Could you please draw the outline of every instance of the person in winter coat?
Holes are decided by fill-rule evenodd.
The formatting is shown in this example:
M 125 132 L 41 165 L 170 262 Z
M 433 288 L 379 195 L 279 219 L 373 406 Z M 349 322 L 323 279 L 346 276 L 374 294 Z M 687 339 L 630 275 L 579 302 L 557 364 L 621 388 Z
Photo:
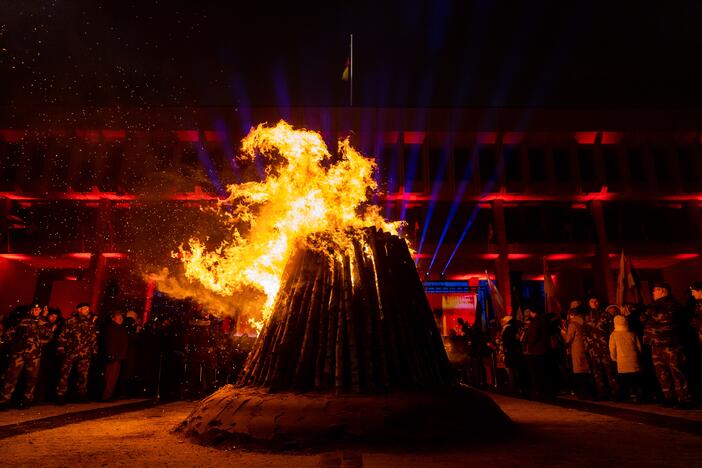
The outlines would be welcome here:
M 578 398 L 585 398 L 588 394 L 590 372 L 590 368 L 583 335 L 583 331 L 584 319 L 579 309 L 572 309 L 572 314 L 566 331 L 564 337 L 565 344 L 570 347 L 570 351 L 572 362 L 573 382 L 575 391 Z
M 585 315 L 583 329 L 584 342 L 589 357 L 592 375 L 595 383 L 595 388 L 598 398 L 604 399 L 618 395 L 619 391 L 616 375 L 616 367 L 610 357 L 608 347 L 609 336 L 613 328 L 613 317 L 608 310 L 602 310 L 599 300 L 593 296 L 588 299 L 588 309 Z
M 114 312 L 111 316 L 111 320 L 105 328 L 104 342 L 107 360 L 104 375 L 104 384 L 102 396 L 102 401 L 107 401 L 111 399 L 116 384 L 119 377 L 122 362 L 127 358 L 128 344 L 129 337 L 127 331 L 123 326 L 124 318 L 122 312 Z
M 627 318 L 623 316 L 616 316 L 614 319 L 614 330 L 610 336 L 609 343 L 609 347 L 611 359 L 616 362 L 618 375 L 621 391 L 620 397 L 632 397 L 634 401 L 641 401 L 641 392 L 640 373 L 641 371 L 640 358 L 642 350 L 641 343 L 637 335 L 633 332 L 629 330 Z
M 531 396 L 535 399 L 545 398 L 547 394 L 546 356 L 550 348 L 550 341 L 549 324 L 545 316 L 533 310 L 527 309 L 530 320 L 526 334 L 526 346 L 525 353 L 531 379 Z
M 521 387 L 521 379 L 520 370 L 522 366 L 522 354 L 521 345 L 518 338 L 518 326 L 512 316 L 506 316 L 501 319 L 503 326 L 501 333 L 501 339 L 504 356 L 504 363 L 508 378 L 508 391 L 517 393 Z

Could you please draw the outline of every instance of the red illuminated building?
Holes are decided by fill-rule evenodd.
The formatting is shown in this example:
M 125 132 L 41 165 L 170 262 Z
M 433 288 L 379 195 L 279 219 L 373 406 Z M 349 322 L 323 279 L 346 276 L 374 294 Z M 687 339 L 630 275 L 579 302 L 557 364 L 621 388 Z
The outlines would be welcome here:
M 249 109 L 245 114 L 234 108 L 84 109 L 51 108 L 1 113 L 0 127 L 0 284 L 9 285 L 0 289 L 0 310 L 37 300 L 61 307 L 65 313 L 76 303 L 88 297 L 96 309 L 110 300 L 147 310 L 153 288 L 141 268 L 155 260 L 135 262 L 133 226 L 143 213 L 185 213 L 216 201 L 220 184 L 236 182 L 240 176 L 231 160 L 246 129 L 259 122 L 273 122 L 284 116 L 293 124 L 321 131 L 331 146 L 337 137 L 350 135 L 355 146 L 377 158 L 384 195 L 377 199 L 391 219 L 407 219 L 406 233 L 418 254 L 418 270 L 432 279 L 482 280 L 486 270 L 495 275 L 509 311 L 514 303 L 510 293 L 519 282 L 543 280 L 543 257 L 554 275 L 562 302 L 594 291 L 611 303 L 615 297 L 614 279 L 622 247 L 632 258 L 647 298 L 647 283 L 665 279 L 681 297 L 689 282 L 702 278 L 700 251 L 702 183 L 700 112 L 680 110 L 610 110 L 330 108 Z M 163 237 L 156 216 L 151 234 L 140 227 L 138 243 L 149 239 L 164 251 L 176 249 L 175 237 Z M 179 227 L 185 240 L 190 227 L 186 216 Z M 425 235 L 424 224 L 432 213 Z M 184 175 L 173 181 L 171 174 Z

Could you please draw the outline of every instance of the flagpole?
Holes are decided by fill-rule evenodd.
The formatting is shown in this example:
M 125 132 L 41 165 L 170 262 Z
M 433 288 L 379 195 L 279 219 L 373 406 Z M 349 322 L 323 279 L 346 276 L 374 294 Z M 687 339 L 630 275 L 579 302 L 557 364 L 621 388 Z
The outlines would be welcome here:
M 349 106 L 352 107 L 353 105 L 353 34 L 350 34 L 350 49 L 349 72 Z

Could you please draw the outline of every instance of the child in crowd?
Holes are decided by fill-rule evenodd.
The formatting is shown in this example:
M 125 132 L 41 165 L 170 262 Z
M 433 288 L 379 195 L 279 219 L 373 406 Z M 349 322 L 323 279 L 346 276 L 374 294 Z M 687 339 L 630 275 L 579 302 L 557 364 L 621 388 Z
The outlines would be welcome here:
M 612 360 L 616 362 L 621 391 L 620 397 L 625 398 L 630 398 L 635 402 L 639 402 L 641 398 L 640 371 L 641 342 L 634 332 L 630 331 L 626 317 L 619 315 L 614 318 L 614 330 L 610 336 L 609 343 L 610 353 Z

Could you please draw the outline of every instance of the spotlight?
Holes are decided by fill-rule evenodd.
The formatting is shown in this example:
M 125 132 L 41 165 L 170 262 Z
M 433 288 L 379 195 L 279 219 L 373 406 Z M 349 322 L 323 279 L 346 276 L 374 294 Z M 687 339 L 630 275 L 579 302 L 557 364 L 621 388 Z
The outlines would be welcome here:
M 443 273 L 440 273 L 440 279 L 441 281 L 445 281 L 446 277 L 445 279 L 445 272 L 441 272 Z
M 425 275 L 428 279 L 430 274 L 428 270 L 424 275 Z

